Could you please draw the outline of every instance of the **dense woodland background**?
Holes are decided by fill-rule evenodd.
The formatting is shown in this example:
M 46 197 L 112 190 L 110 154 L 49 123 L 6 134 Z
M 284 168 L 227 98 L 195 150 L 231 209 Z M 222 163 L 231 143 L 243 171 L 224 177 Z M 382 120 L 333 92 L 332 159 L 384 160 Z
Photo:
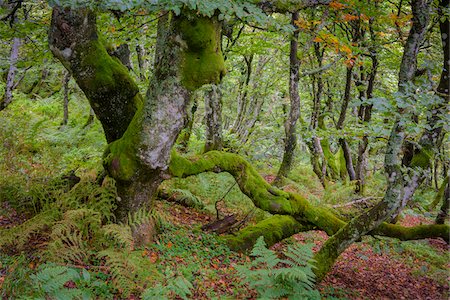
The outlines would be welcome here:
M 448 299 L 449 111 L 448 51 L 449 1 L 0 1 L 0 294 L 7 299 L 198 299 L 289 298 L 289 299 Z M 134 153 L 126 142 L 135 123 L 129 123 L 139 113 L 137 95 L 142 95 L 144 110 L 170 103 L 150 101 L 166 71 L 183 73 L 180 93 L 165 93 L 186 98 L 186 114 L 180 116 L 181 132 L 174 130 L 170 136 L 177 140 L 169 145 L 165 162 L 168 171 L 154 173 L 142 161 L 115 169 L 114 155 Z M 112 71 L 117 95 L 136 84 L 137 107 L 122 125 L 121 134 L 108 130 L 107 114 L 115 109 L 104 97 L 114 88 L 86 84 L 84 77 L 90 69 L 111 70 L 103 66 L 101 59 L 121 65 Z M 163 66 L 166 56 L 177 59 L 177 45 L 170 52 L 171 30 L 187 40 L 180 53 L 194 53 L 194 41 L 205 53 L 213 45 L 221 60 L 204 53 L 206 61 L 190 67 L 182 59 L 166 69 Z M 88 48 L 78 61 L 74 57 L 66 60 L 59 43 L 68 35 L 98 34 L 98 46 Z M 133 207 L 136 187 L 131 183 L 147 184 L 141 177 L 156 176 L 155 190 L 146 200 Z M 155 137 L 161 128 L 155 125 L 133 135 Z M 82 60 L 95 51 L 106 51 L 94 61 Z M 89 24 L 77 22 L 79 16 L 88 18 Z M 213 74 L 206 79 L 194 72 Z M 166 118 L 161 123 L 177 121 Z

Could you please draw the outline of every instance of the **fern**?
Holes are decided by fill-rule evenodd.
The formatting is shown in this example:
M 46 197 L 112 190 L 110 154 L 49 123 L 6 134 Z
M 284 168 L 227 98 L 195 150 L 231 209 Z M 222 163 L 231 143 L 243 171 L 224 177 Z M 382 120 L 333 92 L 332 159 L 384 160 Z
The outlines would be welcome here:
M 99 213 L 88 209 L 78 209 L 65 212 L 63 219 L 53 226 L 51 236 L 51 241 L 48 246 L 47 251 L 51 260 L 58 262 L 64 262 L 76 264 L 82 264 L 88 262 L 92 251 L 91 247 L 95 246 L 95 242 L 98 241 L 99 230 L 101 225 L 101 217 Z
M 249 267 L 243 266 L 237 266 L 238 273 L 250 287 L 256 289 L 260 298 L 267 299 L 277 299 L 283 297 L 287 297 L 290 299 L 320 299 L 320 295 L 318 291 L 314 290 L 314 277 L 312 261 L 313 254 L 311 245 L 300 245 L 290 246 L 284 254 L 286 258 L 281 260 L 274 251 L 267 249 L 263 237 L 259 237 L 251 253 L 255 258 Z
M 189 190 L 181 189 L 172 189 L 170 192 L 177 203 L 190 207 L 202 209 L 204 206 L 203 202 Z
M 106 240 L 109 245 L 129 250 L 133 250 L 134 244 L 131 229 L 129 226 L 120 225 L 116 224 L 110 224 L 103 226 L 101 230 Z
M 44 211 L 30 219 L 19 225 L 12 228 L 0 230 L 0 248 L 2 249 L 13 248 L 20 251 L 33 235 L 43 231 L 50 226 L 54 224 L 55 220 L 59 219 L 59 212 L 55 210 L 47 210 L 49 211 Z
M 175 276 L 170 269 L 166 269 L 166 275 L 165 284 L 158 283 L 156 286 L 147 289 L 143 292 L 141 296 L 142 300 L 170 299 L 176 296 L 180 297 L 183 299 L 188 299 L 188 296 L 191 296 L 191 290 L 193 287 L 191 283 L 187 279 L 182 276 Z
M 128 297 L 133 291 L 139 291 L 140 287 L 144 286 L 149 282 L 150 278 L 154 278 L 157 274 L 155 268 L 146 257 L 142 257 L 140 252 L 117 251 L 113 249 L 109 249 L 98 252 L 97 258 L 105 260 L 105 264 L 110 268 L 109 272 L 112 278 L 114 285 L 124 297 Z
M 36 274 L 30 276 L 34 283 L 44 295 L 54 298 L 58 297 L 61 299 L 61 294 L 67 295 L 64 291 L 65 287 L 64 286 L 67 282 L 72 281 L 74 282 L 80 279 L 80 276 L 76 270 L 63 266 L 49 266 L 47 265 L 43 267 L 41 271 Z M 71 289 L 77 292 L 70 297 L 65 299 L 72 299 L 76 296 L 80 295 L 80 291 L 76 289 Z

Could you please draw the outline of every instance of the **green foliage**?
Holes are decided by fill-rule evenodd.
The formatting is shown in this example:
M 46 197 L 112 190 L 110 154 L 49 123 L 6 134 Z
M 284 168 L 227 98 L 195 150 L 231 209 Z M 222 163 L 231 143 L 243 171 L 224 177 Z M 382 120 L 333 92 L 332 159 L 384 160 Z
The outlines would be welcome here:
M 321 299 L 319 292 L 314 289 L 314 277 L 312 261 L 313 254 L 311 249 L 312 245 L 297 245 L 289 246 L 285 253 L 286 259 L 280 259 L 274 251 L 267 249 L 263 237 L 259 237 L 251 253 L 255 258 L 249 266 L 238 266 L 238 271 L 246 283 L 252 288 L 256 289 L 261 299 L 277 299 L 283 297 L 290 299 Z
M 324 191 L 323 200 L 322 198 L 323 203 L 332 204 L 340 204 L 350 202 L 354 195 L 355 185 L 344 182 L 335 182 L 337 183 L 327 185 Z
M 44 299 L 59 299 L 63 300 L 68 299 L 92 299 L 97 297 L 102 298 L 106 298 L 113 297 L 109 287 L 104 283 L 99 275 L 88 271 L 85 269 L 76 269 L 65 266 L 61 266 L 48 263 L 40 266 L 39 265 L 38 272 L 30 276 L 32 283 L 32 289 L 31 293 L 33 298 Z M 24 299 L 28 299 L 27 297 L 23 297 Z
M 46 210 L 35 216 L 29 219 L 23 223 L 17 226 L 13 227 L 9 229 L 0 229 L 0 249 L 7 251 L 13 251 L 22 250 L 24 246 L 26 246 L 28 242 L 34 235 L 39 233 L 46 229 L 50 226 L 54 224 L 59 217 L 59 212 L 55 210 Z
M 41 297 L 47 296 L 56 299 L 78 299 L 83 298 L 85 299 L 90 296 L 85 294 L 77 288 L 69 289 L 65 288 L 65 284 L 70 281 L 75 282 L 79 281 L 81 278 L 80 274 L 76 270 L 63 266 L 48 266 L 44 265 L 39 272 L 35 274 L 30 276 L 37 290 L 42 292 Z
M 109 248 L 98 253 L 97 258 L 105 260 L 105 264 L 109 267 L 109 273 L 112 279 L 113 284 L 124 297 L 128 297 L 133 292 L 141 293 L 147 284 L 150 284 L 159 277 L 154 265 L 145 257 L 144 258 L 140 251 L 126 251 Z
M 176 202 L 189 207 L 195 207 L 193 208 L 203 209 L 204 205 L 202 201 L 195 195 L 189 190 L 185 189 L 173 189 L 169 191 L 171 192 L 170 193 L 176 200 Z
M 187 297 L 192 295 L 190 290 L 194 288 L 191 283 L 187 279 L 182 276 L 177 276 L 174 272 L 169 269 L 166 269 L 165 276 L 163 280 L 163 283 L 159 283 L 153 287 L 146 289 L 141 296 L 143 300 L 147 300 L 168 299 L 173 298 L 176 296 L 180 297 L 183 299 L 190 299 Z

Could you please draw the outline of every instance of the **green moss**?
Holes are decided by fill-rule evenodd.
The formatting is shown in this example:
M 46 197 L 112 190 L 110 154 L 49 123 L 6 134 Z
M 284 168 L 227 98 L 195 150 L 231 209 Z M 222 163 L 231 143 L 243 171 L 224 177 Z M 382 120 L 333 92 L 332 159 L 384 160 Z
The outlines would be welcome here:
M 106 170 L 108 171 L 109 175 L 118 180 L 126 181 L 130 181 L 135 174 L 139 171 L 140 165 L 136 147 L 142 130 L 142 120 L 143 108 L 141 104 L 138 111 L 121 138 L 109 144 L 104 153 L 103 163 Z M 141 102 L 143 99 L 137 99 L 136 102 Z M 139 93 L 135 97 L 141 98 Z
M 331 179 L 335 180 L 338 178 L 339 170 L 338 163 L 335 156 L 331 151 L 330 146 L 328 139 L 322 139 L 320 142 L 322 147 L 323 153 L 326 160 L 327 165 L 327 169 L 329 170 Z
M 225 239 L 231 249 L 237 251 L 243 251 L 252 248 L 256 241 L 260 236 L 264 236 L 265 241 L 269 247 L 285 238 L 292 236 L 293 234 L 311 229 L 303 225 L 290 216 L 275 215 L 260 222 L 253 226 L 249 226 L 238 232 L 236 236 L 227 236 Z
M 210 151 L 202 155 L 192 157 L 188 159 L 180 157 L 173 151 L 169 169 L 172 175 L 178 177 L 185 177 L 198 174 L 204 172 L 228 172 L 235 178 L 242 192 L 252 199 L 255 205 L 262 209 L 275 214 L 286 214 L 295 215 L 299 213 L 301 204 L 297 203 L 297 199 L 291 198 L 290 194 L 275 188 L 266 182 L 250 164 L 239 155 L 217 151 Z
M 414 153 L 411 163 L 411 167 L 415 168 L 418 167 L 423 169 L 427 169 L 430 167 L 433 154 L 432 150 L 428 147 L 422 147 L 418 152 Z
M 183 40 L 186 42 L 187 48 L 184 52 L 182 67 L 182 83 L 188 90 L 194 90 L 205 84 L 212 83 L 219 83 L 225 71 L 224 61 L 221 49 L 221 28 L 220 24 L 215 18 L 197 17 L 188 17 L 181 18 L 178 22 L 178 28 L 180 28 Z
M 398 225 L 386 223 L 382 223 L 377 229 L 372 232 L 374 234 L 379 234 L 390 237 L 396 238 L 402 240 L 414 240 L 427 238 L 440 237 L 449 243 L 450 231 L 450 227 L 444 224 L 422 225 L 411 227 L 405 227 Z
M 71 65 L 72 73 L 78 84 L 83 91 L 90 102 L 92 107 L 103 126 L 108 142 L 111 142 L 121 137 L 127 128 L 137 110 L 142 104 L 143 101 L 141 96 L 136 97 L 139 93 L 139 89 L 130 76 L 126 67 L 121 64 L 118 59 L 112 58 L 107 52 L 102 43 L 98 40 L 91 40 L 77 46 L 74 51 L 79 59 Z

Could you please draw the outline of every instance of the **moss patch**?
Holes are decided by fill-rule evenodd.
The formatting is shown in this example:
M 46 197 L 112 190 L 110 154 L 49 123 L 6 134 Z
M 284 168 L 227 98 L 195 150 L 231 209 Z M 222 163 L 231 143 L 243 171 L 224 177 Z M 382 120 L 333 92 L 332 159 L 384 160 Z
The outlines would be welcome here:
M 189 16 L 180 18 L 177 25 L 181 32 L 182 38 L 186 43 L 187 48 L 184 52 L 182 67 L 182 83 L 188 90 L 194 90 L 205 84 L 212 83 L 218 84 L 225 72 L 224 62 L 221 47 L 221 27 L 216 18 L 196 17 Z
M 289 237 L 298 232 L 312 229 L 303 225 L 290 216 L 275 215 L 260 222 L 253 226 L 249 226 L 238 232 L 236 236 L 227 236 L 225 239 L 231 249 L 238 251 L 246 250 L 252 248 L 256 241 L 260 236 L 264 236 L 264 240 L 269 247 L 285 238 Z

